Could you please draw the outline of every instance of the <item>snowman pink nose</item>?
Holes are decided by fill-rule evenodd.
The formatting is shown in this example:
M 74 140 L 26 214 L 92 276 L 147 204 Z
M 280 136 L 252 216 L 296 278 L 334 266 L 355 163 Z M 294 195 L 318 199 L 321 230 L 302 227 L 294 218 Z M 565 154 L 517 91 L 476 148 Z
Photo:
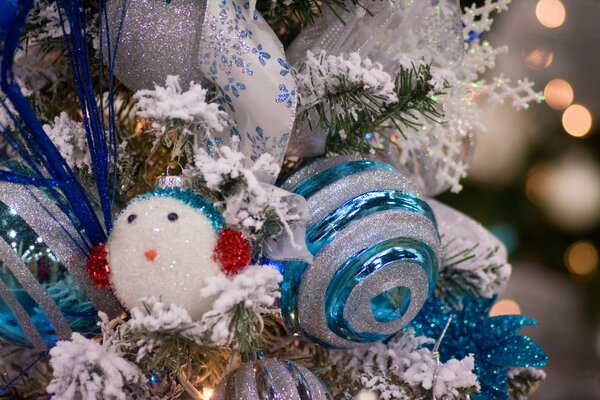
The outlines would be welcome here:
M 152 261 L 156 258 L 157 254 L 157 252 L 153 249 L 149 249 L 144 252 L 144 256 L 145 256 L 147 260 Z

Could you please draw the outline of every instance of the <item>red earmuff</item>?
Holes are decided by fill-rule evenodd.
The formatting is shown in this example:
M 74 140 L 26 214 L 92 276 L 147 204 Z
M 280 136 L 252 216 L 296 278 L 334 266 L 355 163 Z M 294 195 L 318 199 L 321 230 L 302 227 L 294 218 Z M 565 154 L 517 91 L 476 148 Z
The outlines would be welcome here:
M 104 244 L 99 244 L 91 249 L 89 258 L 86 265 L 86 269 L 94 284 L 97 287 L 105 289 L 110 288 L 110 279 L 109 281 L 110 268 L 108 264 L 106 249 Z
M 226 228 L 221 230 L 217 242 L 213 251 L 213 258 L 221 267 L 221 271 L 228 275 L 235 275 L 251 262 L 252 255 L 252 247 L 249 241 L 246 240 L 242 232 Z

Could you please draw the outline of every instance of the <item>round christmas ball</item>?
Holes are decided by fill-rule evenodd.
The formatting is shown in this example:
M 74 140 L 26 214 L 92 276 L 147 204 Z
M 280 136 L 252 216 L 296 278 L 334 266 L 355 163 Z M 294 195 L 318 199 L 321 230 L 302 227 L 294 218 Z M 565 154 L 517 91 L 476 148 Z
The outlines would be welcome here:
M 206 278 L 221 274 L 221 267 L 214 251 L 221 248 L 219 239 L 224 224 L 220 213 L 212 204 L 202 197 L 190 191 L 176 188 L 154 190 L 131 201 L 117 219 L 106 247 L 110 284 L 118 298 L 126 308 L 131 309 L 142 305 L 142 299 L 151 296 L 159 296 L 162 301 L 178 305 L 188 310 L 193 320 L 197 319 L 212 308 L 213 298 L 202 298 L 199 293 L 206 285 Z
M 57 341 L 70 339 L 74 331 L 86 335 L 97 334 L 97 311 L 103 311 L 113 319 L 123 311 L 111 292 L 96 288 L 86 273 L 85 268 L 88 256 L 86 244 L 69 219 L 45 193 L 35 188 L 6 182 L 0 182 L 0 338 L 8 343 L 44 350 L 54 345 Z
M 107 0 L 106 6 L 111 43 L 113 49 L 122 22 L 115 64 L 115 74 L 120 81 L 132 91 L 152 88 L 156 85 L 164 85 L 168 75 L 178 75 L 184 88 L 192 81 L 198 82 L 202 76 L 199 67 L 198 57 L 205 4 L 205 1 L 187 0 L 168 1 L 160 0 L 128 0 L 123 11 L 124 2 L 117 0 Z
M 311 372 L 303 366 L 287 361 L 282 361 L 275 359 L 268 358 L 256 361 L 244 363 L 235 370 L 226 375 L 216 388 L 211 398 L 213 400 L 273 400 L 277 399 L 296 400 L 329 400 L 333 399 L 326 386 Z
M 289 327 L 322 346 L 337 348 L 355 347 L 383 340 L 396 334 L 414 318 L 435 286 L 440 256 L 440 241 L 434 214 L 408 175 L 383 162 L 355 157 L 335 157 L 321 160 L 302 168 L 283 183 L 283 188 L 306 198 L 308 205 L 306 244 L 315 260 L 310 264 L 291 260 L 284 264 L 281 305 L 282 313 Z

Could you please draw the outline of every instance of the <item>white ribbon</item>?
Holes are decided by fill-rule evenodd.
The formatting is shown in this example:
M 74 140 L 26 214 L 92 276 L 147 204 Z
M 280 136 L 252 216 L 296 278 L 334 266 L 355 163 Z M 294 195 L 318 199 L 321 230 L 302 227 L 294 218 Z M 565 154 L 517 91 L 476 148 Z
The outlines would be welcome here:
M 296 113 L 296 84 L 285 56 L 282 44 L 266 22 L 251 5 L 243 6 L 237 0 L 208 0 L 202 30 L 201 48 L 199 52 L 200 67 L 203 75 L 219 87 L 225 100 L 224 107 L 237 125 L 226 132 L 221 132 L 216 139 L 216 143 L 207 143 L 209 153 L 212 145 L 228 144 L 232 137 L 238 136 L 240 140 L 240 149 L 250 160 L 254 160 L 264 153 L 270 153 L 278 163 L 282 164 Z M 266 182 L 273 183 L 277 176 L 269 176 Z

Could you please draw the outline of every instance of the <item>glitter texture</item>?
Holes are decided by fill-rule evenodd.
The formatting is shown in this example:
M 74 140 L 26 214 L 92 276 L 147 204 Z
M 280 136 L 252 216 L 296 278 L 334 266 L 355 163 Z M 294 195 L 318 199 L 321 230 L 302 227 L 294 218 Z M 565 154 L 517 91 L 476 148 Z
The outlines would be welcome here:
M 282 361 L 267 358 L 257 361 L 244 363 L 235 370 L 226 375 L 214 391 L 212 399 L 217 400 L 252 400 L 271 399 L 294 400 L 332 400 L 333 398 L 326 387 L 314 374 L 304 367 L 288 361 Z
M 154 197 L 173 198 L 189 206 L 198 210 L 207 217 L 216 233 L 218 232 L 223 228 L 224 224 L 223 218 L 217 208 L 207 200 L 201 196 L 189 190 L 185 190 L 177 187 L 172 187 L 153 190 L 135 198 L 132 202 L 141 201 Z
M 85 269 L 87 258 L 87 245 L 64 213 L 41 191 L 35 188 L 0 181 L 0 213 L 6 232 L 0 232 L 0 258 L 6 267 L 0 277 L 2 281 L 1 296 L 4 303 L 0 309 L 1 330 L 0 335 L 8 341 L 41 349 L 51 346 L 59 339 L 70 339 L 73 325 L 83 332 L 94 330 L 96 325 L 95 310 L 100 310 L 115 318 L 122 311 L 112 293 L 95 288 Z M 83 292 L 76 308 L 62 304 L 48 294 L 54 285 L 65 284 L 78 285 Z M 61 279 L 47 281 L 49 277 L 40 272 L 49 268 L 49 263 L 59 268 Z M 16 249 L 17 243 L 27 243 L 26 249 L 17 255 Z M 28 266 L 32 262 L 36 263 L 38 270 L 35 276 Z M 74 295 L 80 293 L 74 287 Z
M 160 189 L 141 196 L 133 200 L 117 218 L 108 242 L 107 248 L 111 287 L 124 306 L 130 309 L 141 305 L 141 299 L 150 296 L 160 296 L 163 301 L 178 305 L 188 310 L 193 319 L 199 319 L 203 314 L 211 309 L 215 296 L 199 296 L 200 291 L 207 286 L 206 279 L 221 273 L 219 264 L 213 259 L 213 254 L 223 222 L 219 213 L 208 201 L 192 192 L 179 189 Z M 177 218 L 168 217 L 172 214 L 177 214 Z
M 18 343 L 25 346 L 32 346 L 39 351 L 48 348 L 42 336 L 28 316 L 27 312 L 19 302 L 12 294 L 9 288 L 0 279 L 0 297 L 9 309 L 23 331 L 27 339 L 20 337 L 11 337 L 9 338 L 4 335 L 6 339 L 14 343 Z M 3 311 L 3 314 L 8 314 L 7 311 Z
M 451 314 L 453 318 L 439 349 L 443 363 L 452 358 L 460 359 L 473 353 L 475 359 L 475 370 L 482 390 L 474 396 L 474 400 L 507 400 L 507 367 L 544 367 L 547 363 L 548 357 L 544 352 L 531 338 L 524 336 L 515 336 L 521 328 L 537 323 L 533 320 L 521 315 L 512 315 L 489 317 L 489 312 L 496 299 L 469 298 L 463 298 L 464 308 L 460 311 L 451 309 L 435 298 L 428 300 L 412 325 L 415 329 L 415 334 L 436 338 L 440 336 Z
M 214 250 L 213 257 L 220 265 L 223 272 L 227 275 L 232 275 L 236 274 L 249 264 L 252 256 L 252 247 L 249 241 L 245 239 L 242 232 L 237 231 L 230 229 L 223 229 L 220 234 Z
M 107 259 L 105 245 L 101 244 L 94 247 L 90 252 L 90 256 L 86 265 L 86 269 L 96 287 L 106 289 L 110 287 L 110 282 L 109 278 L 110 270 Z
M 187 86 L 190 81 L 200 81 L 201 74 L 197 60 L 202 22 L 206 5 L 205 1 L 179 0 L 171 3 L 158 0 L 135 0 L 126 3 L 126 16 L 123 21 L 115 67 L 115 72 L 120 81 L 131 90 L 151 89 L 155 85 L 164 85 L 167 75 L 179 75 L 182 85 Z M 115 43 L 121 16 L 123 2 L 119 0 L 108 0 L 106 6 L 111 37 L 111 46 Z
M 315 258 L 312 264 L 295 261 L 285 262 L 281 306 L 287 324 L 315 342 L 327 347 L 345 348 L 379 341 L 397 333 L 415 317 L 435 285 L 439 260 L 440 242 L 432 210 L 425 201 L 412 192 L 415 186 L 407 177 L 389 166 L 377 161 L 359 159 L 355 157 L 336 157 L 309 164 L 307 173 L 301 170 L 292 175 L 282 186 L 288 190 L 306 195 L 309 209 L 307 237 L 307 246 Z

